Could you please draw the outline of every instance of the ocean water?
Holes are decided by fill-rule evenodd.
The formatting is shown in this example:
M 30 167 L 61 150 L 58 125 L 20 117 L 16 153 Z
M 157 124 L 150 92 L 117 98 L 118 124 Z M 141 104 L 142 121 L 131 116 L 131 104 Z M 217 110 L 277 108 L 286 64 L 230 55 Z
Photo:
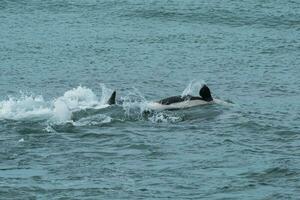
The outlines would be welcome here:
M 245 0 L 241 1 L 223 0 L 164 0 L 160 1 L 146 0 L 0 0 L 0 199 L 219 199 L 300 199 L 300 2 L 296 0 Z M 196 95 L 203 82 L 208 85 L 217 100 L 215 104 L 174 111 L 161 111 L 146 113 L 148 102 L 183 93 Z M 113 90 L 117 91 L 118 105 L 108 107 L 105 103 Z

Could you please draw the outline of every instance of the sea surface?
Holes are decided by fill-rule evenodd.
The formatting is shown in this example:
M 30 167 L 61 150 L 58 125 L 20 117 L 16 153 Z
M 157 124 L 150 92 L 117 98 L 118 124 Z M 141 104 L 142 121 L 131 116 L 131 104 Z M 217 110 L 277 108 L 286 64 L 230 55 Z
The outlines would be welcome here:
M 144 0 L 0 0 L 0 199 L 22 200 L 33 199 L 168 199 L 253 200 L 300 199 L 300 0 L 292 0 Z M 199 88 L 205 83 L 209 86 L 216 103 L 192 108 L 170 111 L 149 111 L 148 103 L 168 96 L 186 94 L 198 95 Z M 113 90 L 117 91 L 117 105 L 107 106 L 106 102 Z

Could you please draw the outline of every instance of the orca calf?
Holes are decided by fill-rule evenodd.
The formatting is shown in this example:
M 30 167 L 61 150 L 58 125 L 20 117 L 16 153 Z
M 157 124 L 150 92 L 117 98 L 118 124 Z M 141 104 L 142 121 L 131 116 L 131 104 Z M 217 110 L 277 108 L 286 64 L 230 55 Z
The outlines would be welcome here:
M 213 99 L 211 95 L 210 89 L 206 86 L 208 85 L 203 85 L 199 92 L 199 96 L 193 96 L 189 95 L 181 96 L 174 96 L 170 97 L 154 102 L 153 102 L 148 105 L 150 109 L 155 110 L 170 110 L 186 108 L 213 103 Z

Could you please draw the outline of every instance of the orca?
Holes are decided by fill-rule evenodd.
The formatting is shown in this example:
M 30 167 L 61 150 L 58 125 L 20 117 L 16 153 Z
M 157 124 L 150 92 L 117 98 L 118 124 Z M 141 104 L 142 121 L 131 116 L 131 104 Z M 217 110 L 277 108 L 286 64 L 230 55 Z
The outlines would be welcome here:
M 172 96 L 158 101 L 152 102 L 148 104 L 148 107 L 153 110 L 174 110 L 179 109 L 188 108 L 201 105 L 210 104 L 214 102 L 212 97 L 211 94 L 210 90 L 207 85 L 203 85 L 199 92 L 199 96 L 193 96 L 189 95 L 181 96 Z
M 214 99 L 212 98 L 210 90 L 207 85 L 203 85 L 200 90 L 199 92 L 199 96 L 186 95 L 184 96 L 173 96 L 156 101 L 150 102 L 146 106 L 151 110 L 174 110 L 179 109 L 188 108 L 196 106 L 214 103 Z M 108 99 L 107 104 L 110 105 L 115 105 L 116 103 L 116 91 L 113 91 L 113 92 L 110 98 Z
M 112 95 L 111 96 L 108 100 L 107 103 L 108 105 L 112 105 L 116 104 L 116 91 L 113 91 Z

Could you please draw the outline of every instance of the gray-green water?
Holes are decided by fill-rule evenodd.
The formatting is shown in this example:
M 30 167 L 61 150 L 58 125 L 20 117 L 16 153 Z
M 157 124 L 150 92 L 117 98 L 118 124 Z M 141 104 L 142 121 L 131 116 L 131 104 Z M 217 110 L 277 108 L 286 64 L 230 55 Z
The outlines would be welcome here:
M 296 0 L 276 1 L 185 0 L 153 1 L 123 0 L 51 0 L 20 0 L 16 1 L 0 0 L 0 199 L 252 199 L 300 199 L 300 77 L 300 2 Z M 141 114 L 145 102 L 179 94 L 191 83 L 195 90 L 203 80 L 210 86 L 214 97 L 220 99 L 219 103 L 185 110 L 156 112 L 148 115 Z M 103 103 L 113 88 L 125 104 L 104 108 Z

